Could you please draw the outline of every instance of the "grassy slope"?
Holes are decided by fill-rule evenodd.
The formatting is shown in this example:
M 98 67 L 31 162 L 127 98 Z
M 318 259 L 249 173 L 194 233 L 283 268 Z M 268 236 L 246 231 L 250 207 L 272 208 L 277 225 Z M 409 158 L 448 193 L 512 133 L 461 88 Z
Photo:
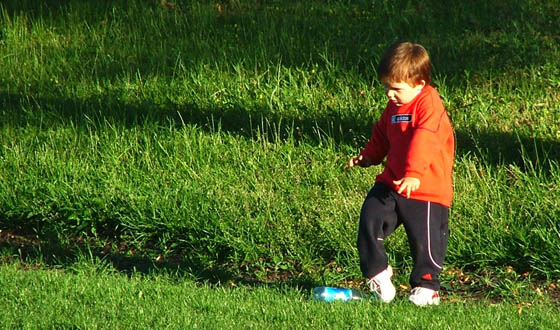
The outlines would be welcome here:
M 235 2 L 218 9 L 215 3 L 179 4 L 180 10 L 166 10 L 157 3 L 102 4 L 48 1 L 42 6 L 22 1 L 3 3 L 0 54 L 2 59 L 0 108 L 3 119 L 1 126 L 0 207 L 2 228 L 39 234 L 40 253 L 48 265 L 63 263 L 73 244 L 67 237 L 89 237 L 99 254 L 111 257 L 137 250 L 147 259 L 179 260 L 181 266 L 203 279 L 287 280 L 302 283 L 335 283 L 359 279 L 354 245 L 357 216 L 361 201 L 379 168 L 345 172 L 342 165 L 365 142 L 372 121 L 382 111 L 385 99 L 375 79 L 374 64 L 382 50 L 394 39 L 407 38 L 423 43 L 432 55 L 436 70 L 434 79 L 454 121 L 459 143 L 455 177 L 456 187 L 446 281 L 454 291 L 464 287 L 465 277 L 456 275 L 459 267 L 477 271 L 473 288 L 500 296 L 531 287 L 525 280 L 534 278 L 552 283 L 558 278 L 559 190 L 559 93 L 558 36 L 554 25 L 560 15 L 554 1 L 503 5 L 498 1 L 476 1 L 445 8 L 435 1 L 358 3 L 354 5 L 292 2 L 260 4 Z M 388 242 L 392 261 L 401 268 L 399 283 L 406 283 L 406 271 L 410 264 L 405 238 L 401 230 Z M 26 254 L 12 239 L 2 245 L 11 253 Z

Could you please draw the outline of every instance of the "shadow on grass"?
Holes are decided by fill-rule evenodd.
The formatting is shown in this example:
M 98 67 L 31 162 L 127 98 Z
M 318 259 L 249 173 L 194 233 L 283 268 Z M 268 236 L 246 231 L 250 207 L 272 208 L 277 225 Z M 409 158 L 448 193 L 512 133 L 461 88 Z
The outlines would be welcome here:
M 0 230 L 0 263 L 18 264 L 23 270 L 48 269 L 63 269 L 69 272 L 95 269 L 100 272 L 117 272 L 126 276 L 145 275 L 163 275 L 172 280 L 181 281 L 187 279 L 215 287 L 262 287 L 279 289 L 289 287 L 309 293 L 314 287 L 326 285 L 325 283 L 308 276 L 301 276 L 289 271 L 269 271 L 265 280 L 259 279 L 252 273 L 234 274 L 229 267 L 223 266 L 212 269 L 204 269 L 201 264 L 180 255 L 174 255 L 165 257 L 141 255 L 121 242 L 116 248 L 104 247 L 95 247 L 100 243 L 88 242 L 82 239 L 71 239 L 69 243 L 63 245 L 53 236 L 49 239 L 44 237 L 40 240 L 37 235 L 21 230 Z M 493 303 L 498 303 L 505 299 L 517 299 L 520 294 L 533 295 L 535 290 L 540 287 L 548 287 L 546 297 L 556 304 L 560 303 L 560 287 L 551 286 L 555 283 L 542 279 L 531 279 L 520 276 L 505 275 L 493 269 L 482 269 L 465 270 L 452 268 L 447 270 L 442 276 L 441 292 L 445 299 L 455 300 L 459 298 L 465 302 L 489 301 Z M 525 291 L 514 293 L 494 288 L 495 283 L 500 283 L 504 281 L 525 287 Z M 351 281 L 339 282 L 339 286 L 364 290 L 363 282 Z M 397 286 L 398 295 L 407 295 L 410 289 L 405 286 Z
M 79 0 L 64 1 L 60 0 L 26 1 L 3 1 L 3 7 L 9 18 L 24 14 L 30 27 L 37 22 L 56 25 L 70 16 L 86 22 L 91 27 L 102 26 L 114 19 L 128 25 L 130 17 L 138 33 L 148 33 L 151 27 L 141 25 L 152 20 L 167 22 L 168 30 L 158 42 L 167 42 L 177 46 L 158 55 L 158 61 L 149 61 L 141 56 L 136 61 L 125 64 L 133 74 L 173 76 L 177 52 L 189 63 L 221 63 L 225 57 L 230 64 L 247 63 L 253 60 L 257 52 L 265 54 L 256 65 L 279 61 L 286 66 L 302 67 L 311 63 L 329 67 L 330 55 L 335 63 L 345 69 L 356 68 L 373 75 L 371 64 L 387 46 L 396 40 L 409 40 L 421 43 L 429 50 L 439 74 L 448 76 L 491 71 L 495 73 L 506 72 L 511 69 L 546 64 L 556 35 L 557 12 L 550 9 L 551 3 L 536 4 L 526 0 L 505 2 L 497 0 L 479 1 L 456 0 L 452 6 L 438 0 L 408 1 L 331 1 L 327 3 L 300 1 L 269 2 L 261 1 L 217 1 L 213 3 L 175 1 L 171 9 L 158 0 L 124 3 L 112 1 L 98 2 Z M 103 63 L 101 59 L 95 77 L 101 81 L 113 79 L 123 69 L 115 61 Z M 180 29 L 186 27 L 176 22 L 181 15 L 194 23 L 187 26 L 189 32 Z M 124 46 L 151 46 L 128 40 Z M 206 36 L 209 30 L 213 35 L 201 40 L 189 36 Z M 232 33 L 240 27 L 246 32 L 241 34 Z M 75 56 L 75 49 L 69 49 L 69 57 Z M 169 68 L 162 70 L 162 62 L 167 63 Z M 200 4 L 204 10 L 193 10 Z
M 0 92 L 0 106 L 11 111 L 11 115 L 4 118 L 0 126 L 11 125 L 12 127 L 60 125 L 85 128 L 107 121 L 118 126 L 127 127 L 150 125 L 165 127 L 173 126 L 180 128 L 185 125 L 193 125 L 208 132 L 218 131 L 254 139 L 267 139 L 272 142 L 290 139 L 312 143 L 319 143 L 328 139 L 340 145 L 349 146 L 357 150 L 363 147 L 370 135 L 372 122 L 359 121 L 351 118 L 343 119 L 331 116 L 309 118 L 282 116 L 268 112 L 266 108 L 255 108 L 250 111 L 239 105 L 232 104 L 221 108 L 201 108 L 194 104 L 179 105 L 174 103 L 156 104 L 149 102 L 137 104 L 126 104 L 118 101 L 114 98 L 82 100 L 43 98 L 32 98 L 22 95 Z M 457 156 L 471 155 L 491 166 L 514 165 L 519 166 L 523 171 L 529 165 L 546 175 L 550 168 L 550 161 L 560 162 L 560 140 L 536 138 L 513 132 L 486 131 L 471 127 L 456 128 L 457 148 Z
M 297 276 L 287 271 L 268 271 L 265 280 L 259 279 L 255 275 L 248 272 L 236 274 L 231 271 L 232 267 L 219 266 L 209 269 L 200 262 L 187 256 L 176 254 L 164 257 L 154 252 L 152 256 L 138 251 L 128 246 L 125 242 L 114 242 L 106 241 L 105 245 L 101 247 L 99 242 L 92 239 L 74 238 L 69 239 L 67 243 L 61 243 L 54 233 L 48 234 L 48 229 L 42 228 L 43 232 L 39 235 L 33 232 L 32 228 L 21 228 L 17 229 L 0 229 L 0 263 L 20 263 L 24 269 L 50 268 L 77 269 L 84 267 L 83 262 L 89 263 L 87 267 L 98 267 L 102 269 L 113 270 L 131 276 L 137 274 L 151 275 L 156 274 L 164 274 L 179 280 L 186 278 L 212 285 L 237 285 L 274 287 L 289 286 L 300 289 L 308 290 L 320 284 L 310 278 L 303 276 Z

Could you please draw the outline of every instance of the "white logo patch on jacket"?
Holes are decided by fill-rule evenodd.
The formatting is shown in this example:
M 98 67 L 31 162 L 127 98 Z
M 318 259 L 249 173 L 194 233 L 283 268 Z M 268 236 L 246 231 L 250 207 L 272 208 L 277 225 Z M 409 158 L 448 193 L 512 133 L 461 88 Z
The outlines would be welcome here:
M 391 119 L 391 123 L 394 124 L 407 122 L 411 122 L 412 120 L 412 115 L 410 114 L 399 114 L 395 115 L 392 115 Z

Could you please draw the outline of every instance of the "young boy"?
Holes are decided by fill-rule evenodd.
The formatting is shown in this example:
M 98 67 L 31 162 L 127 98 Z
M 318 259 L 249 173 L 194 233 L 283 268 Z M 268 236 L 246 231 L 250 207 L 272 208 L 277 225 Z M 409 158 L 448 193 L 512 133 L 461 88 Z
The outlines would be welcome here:
M 414 264 L 410 279 L 412 290 L 408 300 L 419 306 L 439 304 L 439 287 L 438 275 L 442 270 L 448 239 L 448 215 L 452 200 L 452 172 L 455 153 L 455 138 L 451 123 L 437 91 L 430 85 L 431 63 L 426 50 L 420 45 L 407 42 L 396 42 L 386 51 L 379 64 L 378 75 L 385 88 L 385 92 L 389 100 L 379 121 L 374 124 L 370 139 L 358 156 L 349 160 L 347 167 L 351 168 L 357 165 L 363 167 L 380 164 L 386 157 L 385 169 L 376 178 L 375 183 L 365 199 L 361 210 L 357 244 L 359 252 L 361 270 L 370 288 L 381 301 L 390 302 L 394 297 L 396 291 L 391 281 L 392 272 L 382 241 L 403 223 L 408 239 Z

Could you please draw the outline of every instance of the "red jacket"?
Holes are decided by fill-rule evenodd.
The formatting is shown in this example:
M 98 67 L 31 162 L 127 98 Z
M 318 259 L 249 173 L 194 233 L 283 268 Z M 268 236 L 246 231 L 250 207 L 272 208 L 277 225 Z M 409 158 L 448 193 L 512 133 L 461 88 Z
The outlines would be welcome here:
M 376 177 L 376 182 L 381 182 L 395 190 L 399 188 L 392 182 L 408 176 L 420 179 L 420 188 L 409 195 L 411 199 L 435 202 L 450 208 L 453 196 L 452 173 L 455 151 L 455 136 L 449 118 L 437 91 L 428 84 L 412 101 L 399 107 L 389 101 L 379 121 L 373 125 L 371 137 L 361 154 L 370 158 L 375 165 L 380 164 L 386 156 L 386 165 L 384 171 Z

